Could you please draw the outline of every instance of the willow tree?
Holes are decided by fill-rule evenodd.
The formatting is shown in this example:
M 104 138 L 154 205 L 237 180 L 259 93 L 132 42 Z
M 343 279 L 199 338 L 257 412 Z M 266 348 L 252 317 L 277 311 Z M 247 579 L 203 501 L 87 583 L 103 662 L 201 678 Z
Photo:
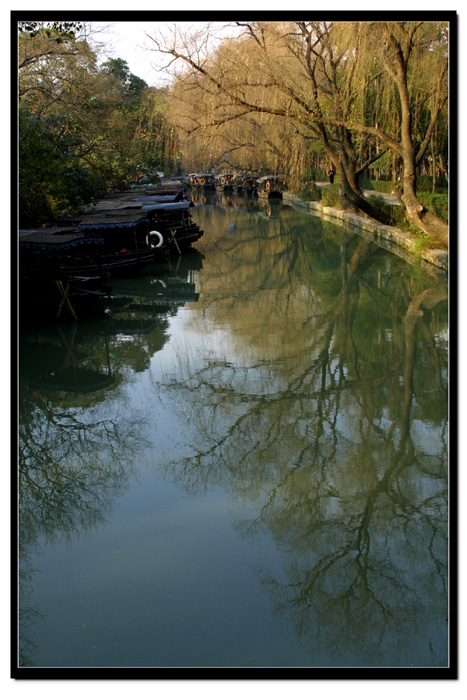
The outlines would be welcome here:
M 325 83 L 328 92 L 346 97 L 345 109 L 341 109 L 342 101 L 332 100 L 333 110 L 321 110 L 315 116 L 315 122 L 322 129 L 323 141 L 332 128 L 345 136 L 339 143 L 339 158 L 336 164 L 341 176 L 346 176 L 352 190 L 346 188 L 345 195 L 355 202 L 354 192 L 358 192 L 358 182 L 352 180 L 353 173 L 352 160 L 346 170 L 345 166 L 349 161 L 346 145 L 348 134 L 374 139 L 384 149 L 379 154 L 388 150 L 402 162 L 402 179 L 398 191 L 408 220 L 444 246 L 448 246 L 448 225 L 425 208 L 417 197 L 416 171 L 423 159 L 431 142 L 435 127 L 448 99 L 447 71 L 448 67 L 448 46 L 447 23 L 403 22 L 396 23 L 382 22 L 329 25 L 320 34 L 317 26 L 300 25 L 311 54 L 316 52 L 316 37 L 320 36 L 319 46 L 326 44 L 328 48 L 322 71 L 326 76 Z M 346 65 L 342 73 L 345 77 L 345 84 L 340 75 L 333 71 L 336 60 L 328 60 L 336 45 Z M 319 96 L 319 85 L 315 78 L 316 89 Z M 339 82 L 346 87 L 338 91 Z M 316 103 L 319 107 L 322 103 L 318 98 Z
M 340 176 L 341 200 L 345 208 L 362 212 L 384 223 L 390 223 L 388 216 L 370 204 L 361 193 L 359 178 L 367 168 L 389 150 L 403 163 L 403 203 L 409 220 L 443 244 L 447 245 L 447 226 L 423 208 L 416 198 L 416 179 L 412 170 L 423 156 L 446 100 L 447 42 L 442 40 L 447 25 L 438 23 L 396 23 L 236 22 L 244 33 L 236 39 L 224 42 L 216 52 L 206 52 L 205 35 L 185 36 L 174 34 L 173 38 L 152 37 L 157 51 L 170 57 L 167 66 L 173 67 L 182 62 L 193 81 L 210 96 L 210 118 L 205 120 L 203 129 L 217 129 L 228 121 L 255 113 L 272 115 L 295 125 L 298 135 L 320 142 L 329 161 L 335 165 Z M 414 115 L 423 102 L 426 115 L 429 95 L 432 105 L 426 137 L 417 149 Z M 430 86 L 413 81 L 417 70 L 424 70 L 432 79 Z M 392 93 L 394 102 L 392 110 L 387 110 L 381 97 Z M 369 102 L 363 99 L 372 96 Z
M 192 37 L 175 32 L 170 41 L 166 37 L 152 37 L 158 51 L 171 57 L 167 65 L 173 68 L 181 61 L 185 68 L 184 72 L 178 74 L 178 80 L 188 81 L 204 92 L 205 116 L 201 126 L 205 131 L 216 129 L 235 119 L 242 120 L 255 113 L 257 120 L 267 116 L 281 120 L 280 133 L 287 132 L 296 134 L 292 147 L 306 150 L 305 142 L 311 139 L 322 145 L 330 161 L 339 163 L 347 195 L 345 206 L 360 210 L 385 223 L 390 223 L 389 216 L 366 201 L 352 184 L 355 180 L 352 171 L 353 164 L 358 161 L 357 146 L 352 140 L 351 132 L 343 127 L 325 126 L 323 116 L 334 115 L 336 110 L 347 118 L 349 97 L 338 92 L 337 69 L 345 54 L 333 56 L 329 51 L 325 23 L 321 29 L 311 52 L 305 33 L 311 39 L 311 29 L 300 23 L 236 23 L 243 31 L 239 37 L 225 41 L 212 53 L 201 50 L 204 45 L 199 33 Z M 326 82 L 333 73 L 335 90 L 330 89 Z M 366 161 L 362 166 L 362 170 L 368 166 Z M 329 103 L 329 96 L 333 97 L 333 103 Z
M 178 76 L 171 87 L 169 98 L 169 116 L 181 137 L 187 166 L 191 169 L 203 169 L 214 166 L 218 168 L 239 169 L 247 168 L 252 171 L 285 172 L 288 177 L 292 170 L 295 174 L 306 166 L 304 155 L 307 149 L 306 143 L 292 122 L 288 122 L 272 114 L 246 111 L 240 112 L 236 106 L 220 102 L 218 92 L 204 76 L 193 76 L 186 72 Z
M 282 139 L 285 125 L 283 120 L 278 121 L 274 114 L 240 107 L 233 101 L 220 94 L 217 85 L 212 82 L 207 75 L 188 70 L 184 70 L 176 75 L 170 90 L 170 114 L 173 122 L 184 136 L 185 149 L 189 153 L 191 162 L 221 166 L 256 169 L 260 167 L 275 170 L 286 161 L 287 150 Z M 235 72 L 236 80 L 246 84 L 254 70 L 245 52 L 240 56 L 237 42 L 224 41 L 210 57 L 209 61 L 212 72 L 226 76 Z
M 403 177 L 400 194 L 409 220 L 444 245 L 448 246 L 448 225 L 425 208 L 417 197 L 417 169 L 427 152 L 440 116 L 448 100 L 448 27 L 446 23 L 400 22 L 379 24 L 374 28 L 382 40 L 377 44 L 381 49 L 381 61 L 385 71 L 392 82 L 399 98 L 400 118 L 398 138 L 394 139 L 377 128 L 377 136 L 401 158 L 403 163 Z M 418 125 L 425 116 L 422 130 L 418 131 Z

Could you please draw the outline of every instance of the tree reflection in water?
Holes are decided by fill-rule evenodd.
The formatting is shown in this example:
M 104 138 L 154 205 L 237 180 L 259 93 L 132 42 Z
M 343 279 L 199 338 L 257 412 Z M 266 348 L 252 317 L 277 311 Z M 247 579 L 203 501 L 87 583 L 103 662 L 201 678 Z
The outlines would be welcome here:
M 35 653 L 33 626 L 42 613 L 29 603 L 36 575 L 31 560 L 42 548 L 64 540 L 70 542 L 104 524 L 116 498 L 124 492 L 134 472 L 135 456 L 149 444 L 145 437 L 151 418 L 145 411 L 135 409 L 125 395 L 127 377 L 147 369 L 154 354 L 162 348 L 167 340 L 168 314 L 175 314 L 180 303 L 168 303 L 166 289 L 162 307 L 155 291 L 152 298 L 133 295 L 126 293 L 109 300 L 105 314 L 79 324 L 29 327 L 22 330 L 20 341 L 19 423 L 18 442 L 18 506 L 19 578 L 19 666 L 32 666 Z M 147 289 L 156 288 L 162 273 L 158 277 L 141 279 L 138 290 L 145 281 Z M 183 278 L 177 282 L 177 293 L 193 287 L 184 283 Z
M 339 241 L 321 222 L 322 236 L 308 236 L 292 212 L 268 223 L 258 217 L 243 215 L 240 237 L 229 237 L 221 230 L 206 255 L 205 273 L 200 282 L 200 295 L 206 306 L 191 330 L 198 341 L 199 360 L 184 365 L 184 352 L 166 385 L 186 425 L 192 425 L 191 456 L 169 464 L 170 476 L 194 494 L 218 485 L 255 506 L 256 516 L 236 524 L 245 537 L 271 536 L 281 554 L 281 568 L 263 574 L 263 584 L 269 589 L 274 611 L 313 653 L 336 665 L 447 665 L 447 352 L 443 337 L 447 315 L 447 285 L 431 279 L 363 239 L 346 232 Z M 217 358 L 202 339 L 215 332 L 219 347 Z M 238 213 L 225 208 L 226 221 L 232 230 Z M 274 266 L 262 266 L 262 258 L 274 258 Z
M 167 317 L 162 313 L 155 322 L 147 302 L 124 306 L 114 322 L 85 339 L 86 325 L 28 337 L 20 345 L 36 368 L 20 382 L 19 482 L 21 565 L 21 625 L 22 665 L 32 665 L 34 652 L 30 630 L 38 613 L 27 599 L 36 575 L 32 568 L 41 545 L 74 538 L 103 524 L 117 496 L 124 491 L 150 436 L 153 417 L 132 400 L 129 387 L 139 371 L 152 378 L 151 407 L 167 407 L 171 417 L 178 413 L 176 458 L 155 444 L 148 445 L 156 469 L 195 495 L 218 486 L 241 504 L 235 527 L 243 536 L 267 543 L 260 577 L 273 613 L 287 632 L 285 647 L 293 649 L 297 638 L 309 652 L 310 665 L 447 665 L 447 497 L 448 475 L 447 422 L 447 286 L 349 232 L 341 234 L 331 225 L 310 220 L 288 208 L 267 207 L 245 199 L 245 205 L 221 199 L 225 208 L 198 207 L 196 220 L 205 231 L 203 273 L 194 277 L 199 300 L 178 319 L 163 366 L 152 360 L 167 340 Z M 85 378 L 98 384 L 92 393 L 76 393 L 68 383 Z M 179 296 L 194 302 L 191 288 L 178 290 Z M 142 325 L 133 315 L 137 311 L 147 315 Z M 133 280 L 123 292 L 132 295 Z

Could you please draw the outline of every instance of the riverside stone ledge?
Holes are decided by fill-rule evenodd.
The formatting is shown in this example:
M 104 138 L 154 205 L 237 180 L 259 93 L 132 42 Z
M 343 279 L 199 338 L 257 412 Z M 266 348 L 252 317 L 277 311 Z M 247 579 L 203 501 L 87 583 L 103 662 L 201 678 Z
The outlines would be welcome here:
M 446 272 L 448 272 L 448 252 L 440 249 L 428 249 L 422 252 L 422 259 L 435 265 L 442 268 Z
M 413 255 L 417 252 L 417 241 L 409 234 L 395 227 L 384 225 L 374 220 L 331 207 L 323 205 L 319 202 L 302 200 L 298 197 L 289 193 L 283 193 L 284 201 L 292 203 L 302 209 L 307 209 L 311 214 L 324 215 L 325 219 L 330 219 L 356 227 L 366 234 L 370 233 L 374 239 L 379 239 L 382 245 L 389 246 L 395 246 Z M 427 249 L 421 251 L 420 256 L 421 260 L 434 266 L 448 275 L 448 252 L 440 249 Z
M 371 233 L 376 234 L 376 232 L 378 224 L 374 220 L 368 219 L 364 219 L 363 217 L 361 224 L 362 229 L 366 231 Z
M 317 201 L 309 200 L 302 200 L 299 196 L 284 192 L 283 195 L 283 200 L 286 202 L 291 202 L 296 206 L 303 209 L 307 209 L 313 211 L 322 212 L 323 208 L 321 203 Z
M 416 251 L 416 241 L 408 234 L 404 232 L 399 229 L 386 226 L 384 227 L 378 227 L 381 232 L 381 236 L 385 238 L 391 238 L 394 242 L 408 250 L 413 253 Z
M 356 214 L 350 213 L 346 213 L 345 216 L 345 221 L 346 221 L 351 225 L 353 225 L 363 229 L 365 229 L 365 225 L 368 220 Z

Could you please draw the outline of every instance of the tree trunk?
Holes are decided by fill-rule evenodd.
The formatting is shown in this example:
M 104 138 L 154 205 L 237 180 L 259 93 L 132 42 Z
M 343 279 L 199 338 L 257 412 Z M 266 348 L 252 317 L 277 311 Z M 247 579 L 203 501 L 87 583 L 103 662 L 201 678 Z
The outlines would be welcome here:
M 402 154 L 404 166 L 403 191 L 401 198 L 404 205 L 408 220 L 430 236 L 439 244 L 444 248 L 448 249 L 449 243 L 449 226 L 441 219 L 425 209 L 418 199 L 416 193 L 416 179 L 415 152 L 410 135 L 410 117 L 407 113 L 404 115 L 404 105 L 403 103 L 402 116 Z
M 449 226 L 441 219 L 425 209 L 416 196 L 415 190 L 412 183 L 407 183 L 404 177 L 404 191 L 401 198 L 404 203 L 408 220 L 430 236 L 446 250 L 449 246 Z
M 407 83 L 407 71 L 408 51 L 406 56 L 393 36 L 389 32 L 389 38 L 393 46 L 396 65 L 394 76 L 400 97 L 401 117 L 401 136 L 400 145 L 404 171 L 403 180 L 403 192 L 401 199 L 405 207 L 408 220 L 434 239 L 444 248 L 448 248 L 449 238 L 448 225 L 432 213 L 427 211 L 419 201 L 416 195 L 416 147 L 415 138 L 412 138 L 412 122 L 411 103 Z
M 345 171 L 341 164 L 338 164 L 337 171 L 340 180 L 339 189 L 339 198 L 344 210 L 352 213 L 359 214 L 362 212 L 372 218 L 386 225 L 391 225 L 392 222 L 391 217 L 381 210 L 373 206 L 362 196 L 355 191 L 350 184 Z M 358 183 L 354 187 L 359 190 Z

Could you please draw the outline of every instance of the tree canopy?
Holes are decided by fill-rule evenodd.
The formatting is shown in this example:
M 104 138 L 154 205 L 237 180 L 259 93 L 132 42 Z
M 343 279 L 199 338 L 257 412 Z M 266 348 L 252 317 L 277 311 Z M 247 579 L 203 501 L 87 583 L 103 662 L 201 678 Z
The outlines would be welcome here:
M 448 244 L 448 224 L 427 208 L 419 194 L 424 175 L 432 177 L 433 189 L 448 180 L 449 89 L 448 80 L 451 23 L 447 21 L 308 22 L 304 21 L 235 22 L 236 35 L 214 41 L 211 25 L 193 27 L 193 32 L 165 31 L 152 37 L 154 50 L 167 59 L 165 67 L 172 79 L 168 88 L 150 88 L 142 78 L 132 74 L 124 58 L 111 58 L 102 63 L 84 22 L 18 22 L 18 89 L 20 104 L 20 195 L 22 219 L 29 222 L 40 212 L 52 214 L 75 207 L 78 200 L 132 183 L 137 163 L 149 170 L 164 171 L 180 166 L 187 170 L 218 168 L 283 173 L 295 191 L 324 176 L 331 164 L 337 172 L 341 205 L 347 210 L 370 216 L 384 223 L 392 223 L 391 215 L 364 196 L 362 182 L 372 174 L 392 181 L 408 221 L 443 246 Z M 35 148 L 50 141 L 55 145 L 46 160 L 53 159 L 53 171 L 33 163 Z
M 339 178 L 342 203 L 346 209 L 362 212 L 388 224 L 388 217 L 369 203 L 361 193 L 360 178 L 376 162 L 399 186 L 401 200 L 409 220 L 443 244 L 447 244 L 447 225 L 425 209 L 417 197 L 417 176 L 424 169 L 446 172 L 449 22 L 236 22 L 241 35 L 223 41 L 214 52 L 205 53 L 205 35 L 161 34 L 153 38 L 156 50 L 167 56 L 166 69 L 173 73 L 172 110 L 174 122 L 186 133 L 186 150 L 193 148 L 208 161 L 222 161 L 231 146 L 247 158 L 247 154 L 267 154 L 269 168 L 283 165 L 288 174 L 299 180 L 306 172 L 305 163 L 316 161 L 315 155 L 336 168 Z
M 127 63 L 121 58 L 110 59 L 100 64 L 97 50 L 91 45 L 85 24 L 74 22 L 18 22 L 19 167 L 19 217 L 21 226 L 35 226 L 76 210 L 79 205 L 97 198 L 110 190 L 123 188 L 134 182 L 137 164 L 156 170 L 172 169 L 177 155 L 171 145 L 171 128 L 165 119 L 166 101 L 164 91 L 149 87 L 144 80 L 131 73 Z

